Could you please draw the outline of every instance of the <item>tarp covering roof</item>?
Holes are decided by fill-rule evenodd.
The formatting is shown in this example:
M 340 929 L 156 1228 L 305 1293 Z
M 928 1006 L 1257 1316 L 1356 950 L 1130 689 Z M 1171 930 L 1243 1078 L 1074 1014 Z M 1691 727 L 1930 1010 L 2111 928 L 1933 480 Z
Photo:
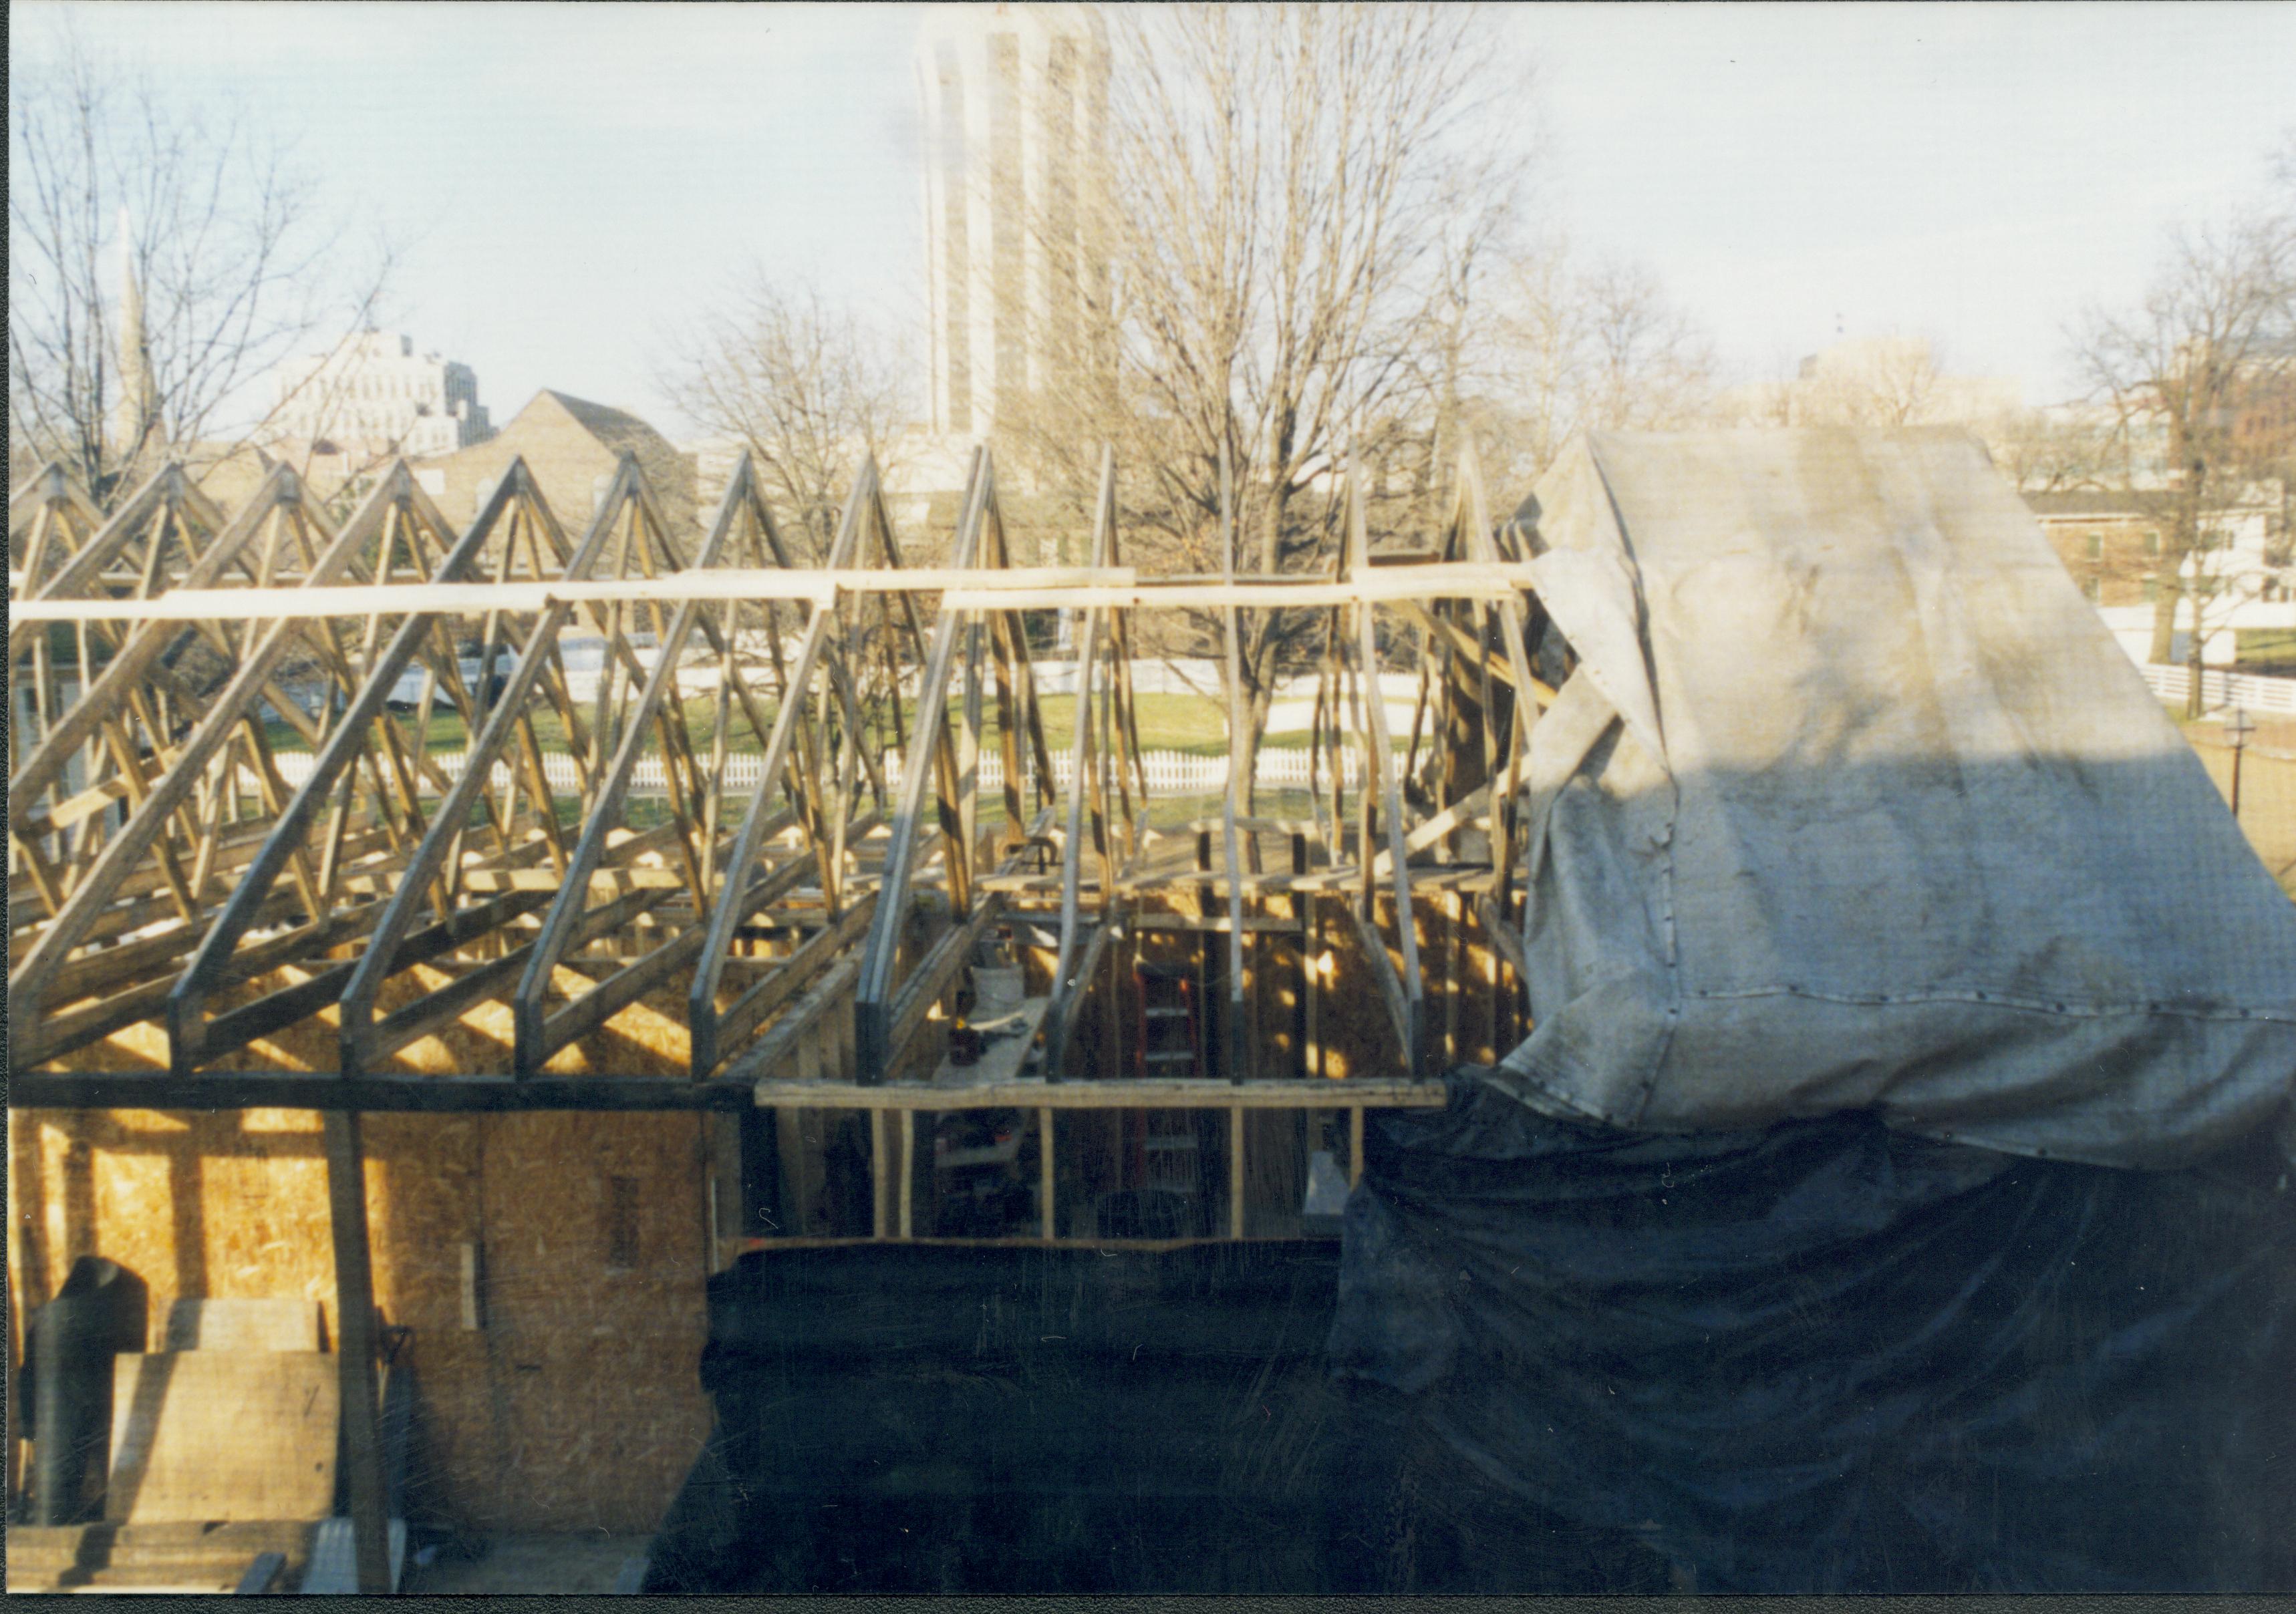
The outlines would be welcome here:
M 1578 660 L 1529 750 L 1534 870 L 1527 938 L 1535 1031 L 1491 1079 L 1532 1105 L 1653 1131 L 1730 1127 L 1874 1106 L 1895 1126 L 2012 1151 L 2119 1165 L 2176 1165 L 2281 1112 L 2296 1070 L 2296 909 L 2263 871 L 2195 756 L 2067 575 L 2030 514 L 1975 442 L 1956 430 L 1809 430 L 1594 436 L 1557 463 L 1521 512 L 1544 603 Z

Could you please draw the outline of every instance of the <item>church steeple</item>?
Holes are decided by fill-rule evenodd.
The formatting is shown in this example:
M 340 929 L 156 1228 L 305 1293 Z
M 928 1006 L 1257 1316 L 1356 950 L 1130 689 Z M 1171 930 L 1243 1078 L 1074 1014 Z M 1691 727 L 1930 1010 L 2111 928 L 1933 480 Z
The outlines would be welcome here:
M 115 450 L 120 462 L 131 461 L 142 451 L 157 425 L 157 400 L 145 327 L 143 289 L 137 274 L 131 220 L 127 207 L 121 207 L 119 224 L 122 269 L 118 359 L 121 383 L 115 417 Z

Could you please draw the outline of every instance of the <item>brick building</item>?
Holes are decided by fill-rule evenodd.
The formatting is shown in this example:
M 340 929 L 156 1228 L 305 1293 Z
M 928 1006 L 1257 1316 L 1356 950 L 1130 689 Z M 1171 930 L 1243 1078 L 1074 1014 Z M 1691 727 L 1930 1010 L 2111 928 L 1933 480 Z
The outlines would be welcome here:
M 2138 509 L 2128 496 L 2097 492 L 2028 493 L 2025 500 L 2068 571 L 2092 602 L 2105 608 L 2140 604 L 2152 601 L 2161 545 L 2161 517 Z
M 695 464 L 650 424 L 626 412 L 547 389 L 539 392 L 504 426 L 485 443 L 416 463 L 417 480 L 449 520 L 460 526 L 472 520 L 512 458 L 523 457 L 570 537 L 578 537 L 605 496 L 623 451 L 635 452 L 680 542 L 686 542 L 695 525 Z

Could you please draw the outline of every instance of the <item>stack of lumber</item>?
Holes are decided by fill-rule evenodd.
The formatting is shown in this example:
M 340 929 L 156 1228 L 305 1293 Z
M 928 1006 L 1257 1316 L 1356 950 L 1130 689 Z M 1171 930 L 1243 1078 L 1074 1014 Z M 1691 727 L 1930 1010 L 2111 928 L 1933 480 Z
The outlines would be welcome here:
M 266 1553 L 279 1556 L 256 1571 L 268 1591 L 301 1589 L 327 1557 L 324 1523 L 333 1511 L 340 1430 L 340 1364 L 322 1346 L 316 1303 L 293 1300 L 178 1300 L 168 1319 L 165 1350 L 117 1357 L 105 1520 L 99 1524 L 10 1531 L 10 1590 L 229 1592 L 239 1588 Z
M 8 1589 L 12 1592 L 85 1591 L 119 1594 L 140 1592 L 231 1593 L 239 1587 L 251 1566 L 265 1553 L 277 1553 L 284 1560 L 272 1590 L 298 1585 L 303 1579 L 319 1527 L 311 1521 L 258 1521 L 122 1525 L 110 1522 L 58 1527 L 12 1526 L 7 1534 Z

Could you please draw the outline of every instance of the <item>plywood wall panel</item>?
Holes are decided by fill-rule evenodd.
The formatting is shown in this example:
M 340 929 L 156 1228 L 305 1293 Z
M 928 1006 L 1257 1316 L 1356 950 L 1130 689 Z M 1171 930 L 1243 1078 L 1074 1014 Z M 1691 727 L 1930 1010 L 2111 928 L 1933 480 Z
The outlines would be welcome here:
M 366 1122 L 368 1208 L 377 1298 L 385 1323 L 408 1326 L 443 1502 L 473 1528 L 547 1531 L 652 1529 L 699 1450 L 709 1419 L 695 1372 L 704 1336 L 705 1216 L 700 1116 L 674 1114 L 503 1117 L 371 1116 Z M 41 1253 L 14 1275 L 26 1304 L 44 1303 L 78 1253 L 116 1259 L 148 1285 L 152 1348 L 175 1299 L 289 1298 L 319 1303 L 330 1342 L 337 1337 L 324 1164 L 316 1115 L 293 1110 L 202 1116 L 142 1111 L 12 1111 L 10 1202 L 17 1248 Z M 485 1328 L 463 1328 L 463 1245 L 483 1251 Z M 626 1271 L 605 1271 L 614 1178 L 630 1210 Z

